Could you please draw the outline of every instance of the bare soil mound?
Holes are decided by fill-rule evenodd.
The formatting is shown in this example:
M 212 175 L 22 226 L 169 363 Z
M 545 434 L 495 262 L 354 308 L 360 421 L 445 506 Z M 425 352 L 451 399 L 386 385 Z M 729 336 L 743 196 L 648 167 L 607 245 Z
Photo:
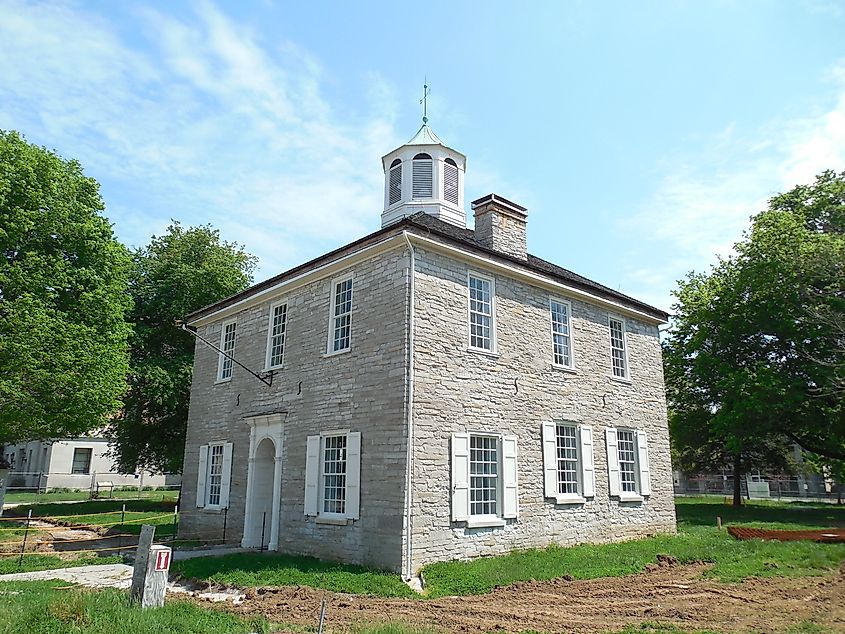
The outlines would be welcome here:
M 845 529 L 799 530 L 780 530 L 729 526 L 727 530 L 730 535 L 741 540 L 759 539 L 783 541 L 790 541 L 809 540 L 826 543 L 845 543 Z
M 331 631 L 345 631 L 357 623 L 398 621 L 432 626 L 444 631 L 474 633 L 498 631 L 515 632 L 530 630 L 553 633 L 593 634 L 647 621 L 674 625 L 690 629 L 709 628 L 725 632 L 783 633 L 793 624 L 810 621 L 836 631 L 845 631 L 845 567 L 837 574 L 822 577 L 750 579 L 738 585 L 698 579 L 707 566 L 703 564 L 680 566 L 662 562 L 643 573 L 626 577 L 573 581 L 562 578 L 549 581 L 521 583 L 499 588 L 486 595 L 420 600 L 370 598 L 335 593 L 303 587 L 272 587 L 248 591 L 245 600 L 239 605 L 225 608 L 243 614 L 263 614 L 272 621 L 313 627 L 317 624 L 321 600 L 325 597 L 328 603 L 326 627 Z

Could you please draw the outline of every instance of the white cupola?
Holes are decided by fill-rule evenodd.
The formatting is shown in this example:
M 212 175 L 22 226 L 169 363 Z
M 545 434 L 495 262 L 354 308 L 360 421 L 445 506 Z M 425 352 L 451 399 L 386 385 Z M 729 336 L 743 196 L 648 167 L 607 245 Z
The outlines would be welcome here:
M 464 206 L 464 179 L 466 156 L 448 147 L 437 137 L 427 124 L 427 117 L 423 117 L 423 125 L 410 141 L 382 157 L 385 176 L 384 201 L 384 210 L 382 214 L 382 228 L 418 212 L 423 212 L 466 229 L 467 221 Z

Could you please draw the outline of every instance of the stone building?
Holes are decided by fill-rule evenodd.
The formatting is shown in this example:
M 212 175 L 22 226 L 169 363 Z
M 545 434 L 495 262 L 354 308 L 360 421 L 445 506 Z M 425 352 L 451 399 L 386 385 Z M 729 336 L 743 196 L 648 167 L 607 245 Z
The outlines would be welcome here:
M 666 313 L 526 252 L 526 209 L 493 193 L 473 202 L 474 230 L 468 228 L 463 198 L 466 157 L 442 143 L 425 123 L 413 139 L 382 158 L 385 178 L 382 229 L 186 317 L 198 334 L 184 465 L 180 537 L 218 539 L 225 522 L 228 541 L 399 571 L 409 578 L 429 562 L 503 553 L 515 548 L 618 540 L 675 530 L 672 479 L 658 325 L 666 321 Z

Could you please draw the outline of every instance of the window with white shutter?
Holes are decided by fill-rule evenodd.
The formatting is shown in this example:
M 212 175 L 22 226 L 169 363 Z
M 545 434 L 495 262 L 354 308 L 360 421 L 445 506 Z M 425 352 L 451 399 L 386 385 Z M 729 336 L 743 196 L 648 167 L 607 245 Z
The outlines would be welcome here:
M 400 159 L 395 159 L 391 165 L 389 173 L 389 181 L 388 204 L 393 205 L 401 200 L 402 178 L 402 165 Z
M 432 198 L 433 194 L 433 169 L 431 156 L 424 153 L 420 153 L 415 156 L 412 163 L 412 197 L 415 199 Z
M 353 520 L 359 518 L 360 499 L 360 470 L 361 434 L 357 432 L 328 433 L 307 437 L 305 480 L 305 515 L 315 516 L 329 520 Z
M 631 500 L 641 500 L 643 496 L 651 495 L 647 436 L 645 432 L 622 428 L 606 428 L 606 440 L 608 463 L 609 490 L 612 497 L 619 497 L 621 501 Z
M 456 433 L 452 435 L 451 451 L 452 465 L 452 521 L 466 521 L 469 527 L 503 526 L 506 519 L 516 518 L 518 514 L 517 445 L 516 436 Z
M 458 167 L 453 159 L 447 158 L 444 163 L 444 199 L 448 202 L 457 205 L 459 200 L 458 177 Z
M 583 503 L 585 499 L 595 495 L 592 430 L 591 426 L 568 423 L 544 423 L 542 427 L 543 456 L 544 464 L 544 497 L 555 499 L 558 504 L 575 503 Z
M 228 508 L 229 501 L 232 467 L 233 446 L 231 442 L 205 444 L 199 447 L 198 464 L 197 489 L 196 507 L 214 509 Z

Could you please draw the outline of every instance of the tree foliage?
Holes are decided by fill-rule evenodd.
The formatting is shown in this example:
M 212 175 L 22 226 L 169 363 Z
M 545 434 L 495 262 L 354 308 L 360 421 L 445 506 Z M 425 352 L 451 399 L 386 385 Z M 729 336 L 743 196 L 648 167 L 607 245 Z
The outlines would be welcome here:
M 209 226 L 186 228 L 174 222 L 165 235 L 153 238 L 148 246 L 133 252 L 130 291 L 135 304 L 129 319 L 135 325 L 131 341 L 131 368 L 128 391 L 123 402 L 123 410 L 109 430 L 115 457 L 123 471 L 131 472 L 142 468 L 160 472 L 180 472 L 182 463 L 193 365 L 194 337 L 176 327 L 176 322 L 187 314 L 246 288 L 251 281 L 256 260 L 236 244 L 221 241 L 219 232 Z
M 132 303 L 126 292 L 129 261 L 125 248 L 116 240 L 104 212 L 97 181 L 85 176 L 79 162 L 63 159 L 51 151 L 29 144 L 15 132 L 0 132 L 0 369 L 0 443 L 31 439 L 76 436 L 102 425 L 119 406 L 128 367 L 127 340 L 129 329 L 123 317 Z
M 673 435 L 677 455 L 683 455 L 689 464 L 707 464 L 705 438 L 716 448 L 722 442 L 739 467 L 744 454 L 766 464 L 778 464 L 777 453 L 785 437 L 818 454 L 834 458 L 845 457 L 845 175 L 827 171 L 817 177 L 813 185 L 801 186 L 771 199 L 767 210 L 753 218 L 751 229 L 737 246 L 735 256 L 719 262 L 707 275 L 691 274 L 678 284 L 673 325 L 664 347 L 667 393 L 673 413 Z

